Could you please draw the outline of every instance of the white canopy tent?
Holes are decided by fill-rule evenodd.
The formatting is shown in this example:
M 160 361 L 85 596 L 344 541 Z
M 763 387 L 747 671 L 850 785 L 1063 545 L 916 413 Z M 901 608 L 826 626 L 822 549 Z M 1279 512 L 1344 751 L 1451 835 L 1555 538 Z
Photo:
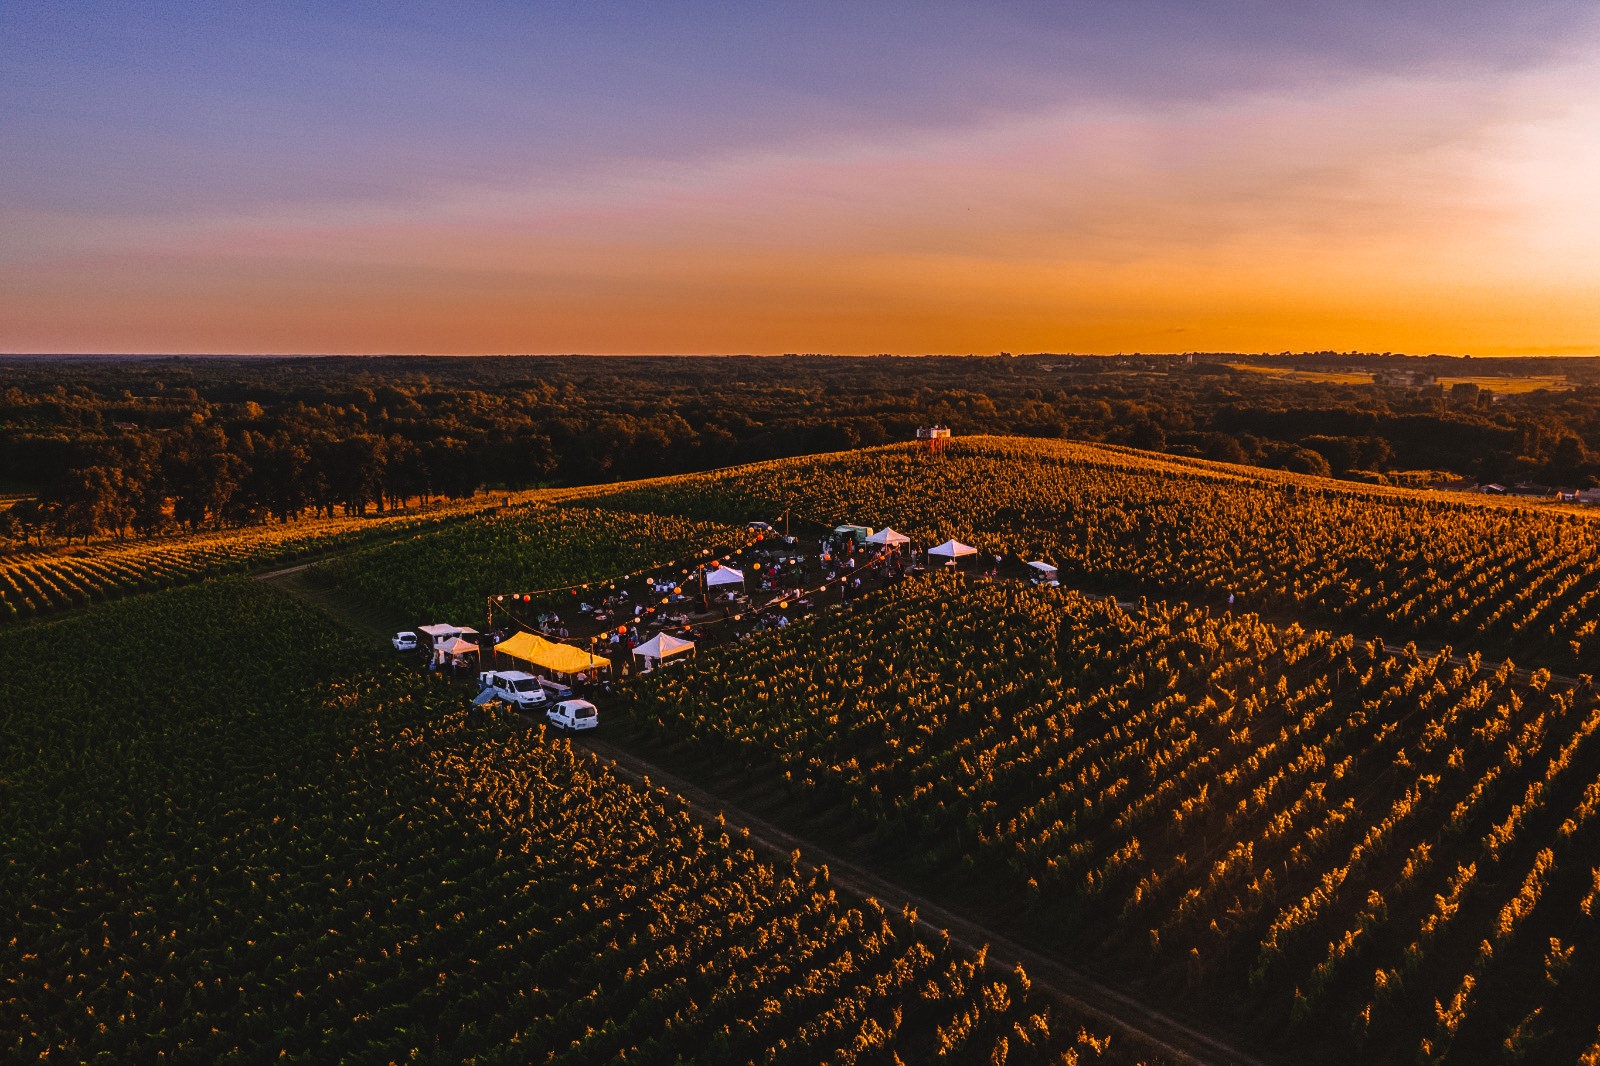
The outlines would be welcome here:
M 675 655 L 695 651 L 695 642 L 674 637 L 663 632 L 634 648 L 633 655 L 658 660 L 664 660 Z
M 419 625 L 418 631 L 430 639 L 430 652 L 437 661 L 444 662 L 452 655 L 461 654 L 451 650 L 451 645 L 465 643 L 468 650 L 477 651 L 477 646 L 464 638 L 477 635 L 477 631 L 471 627 L 446 624 Z
M 888 546 L 893 545 L 902 545 L 910 543 L 910 538 L 893 530 L 891 527 L 886 527 L 867 538 L 867 543 L 871 544 Z
M 745 576 L 743 572 L 731 567 L 724 566 L 714 569 L 706 569 L 705 574 L 705 580 L 708 588 L 712 588 L 732 584 L 740 584 L 744 582 Z
M 478 645 L 462 638 L 457 637 L 447 641 L 440 645 L 438 650 L 443 654 L 453 656 L 459 656 L 470 653 L 477 653 L 480 649 Z
M 459 626 L 448 624 L 432 624 L 419 626 L 418 631 L 430 637 L 435 645 L 440 645 L 451 639 L 471 635 L 477 635 L 477 631 L 471 627 Z
M 927 554 L 947 557 L 953 560 L 957 558 L 973 555 L 977 553 L 977 549 L 953 539 L 929 549 Z
M 1040 573 L 1041 576 L 1050 577 L 1056 577 L 1059 568 L 1054 564 L 1042 561 L 1031 561 L 1026 564 Z

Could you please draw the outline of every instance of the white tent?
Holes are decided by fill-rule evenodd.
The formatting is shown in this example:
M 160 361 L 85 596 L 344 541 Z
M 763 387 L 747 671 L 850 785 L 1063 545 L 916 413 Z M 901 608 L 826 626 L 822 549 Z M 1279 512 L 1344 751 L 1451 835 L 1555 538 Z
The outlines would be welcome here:
M 696 646 L 693 641 L 676 638 L 663 632 L 633 649 L 633 655 L 660 660 L 664 660 L 675 655 L 694 650 Z
M 457 656 L 469 653 L 476 653 L 480 650 L 478 645 L 457 636 L 439 645 L 438 650 L 443 654 Z
M 744 582 L 745 576 L 742 571 L 727 566 L 723 566 L 716 569 L 706 569 L 705 574 L 705 580 L 708 588 Z
M 1026 564 L 1032 568 L 1040 572 L 1041 576 L 1049 578 L 1055 577 L 1059 568 L 1051 563 L 1040 561 L 1031 561 Z
M 909 543 L 910 538 L 893 530 L 890 526 L 885 528 L 867 538 L 867 543 L 879 545 L 901 545 Z
M 952 559 L 976 554 L 977 550 L 973 547 L 952 539 L 944 543 L 929 549 L 927 554 L 931 555 L 946 556 Z

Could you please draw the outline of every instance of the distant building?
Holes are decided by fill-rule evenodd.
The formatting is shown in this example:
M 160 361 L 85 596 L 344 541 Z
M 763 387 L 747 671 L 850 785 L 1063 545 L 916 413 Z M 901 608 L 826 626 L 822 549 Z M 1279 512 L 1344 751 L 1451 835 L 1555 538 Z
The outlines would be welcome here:
M 916 432 L 916 438 L 928 450 L 935 453 L 941 452 L 951 435 L 949 427 L 934 425 L 927 427 L 919 427 Z

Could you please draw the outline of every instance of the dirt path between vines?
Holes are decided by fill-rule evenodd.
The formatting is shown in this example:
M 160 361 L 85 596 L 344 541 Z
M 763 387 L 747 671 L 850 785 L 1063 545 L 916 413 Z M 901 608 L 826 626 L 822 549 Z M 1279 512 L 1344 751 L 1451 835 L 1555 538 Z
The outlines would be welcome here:
M 841 890 L 862 897 L 873 897 L 889 909 L 913 908 L 920 928 L 934 936 L 947 932 L 953 942 L 974 954 L 987 945 L 986 964 L 996 972 L 1009 972 L 1020 963 L 1035 988 L 1095 1022 L 1119 1031 L 1126 1043 L 1175 1063 L 1223 1066 L 1267 1066 L 1258 1059 L 1060 961 L 1023 946 L 971 918 L 957 913 L 887 880 L 810 839 L 792 834 L 658 765 L 601 738 L 579 734 L 578 743 L 609 763 L 625 781 L 664 788 L 685 798 L 696 816 L 711 823 L 721 814 L 732 830 L 747 829 L 751 844 L 783 859 L 799 849 L 805 866 L 827 866 L 830 881 Z M 318 607 L 351 630 L 385 642 L 391 630 L 387 622 L 304 579 L 313 562 L 257 575 L 259 579 Z
M 975 954 L 987 945 L 986 964 L 992 971 L 1008 973 L 1021 964 L 1036 988 L 1045 991 L 1087 1019 L 1123 1032 L 1130 1044 L 1179 1063 L 1234 1064 L 1238 1066 L 1265 1066 L 1260 1060 L 1066 964 L 1021 945 L 977 921 L 957 913 L 885 879 L 809 839 L 795 835 L 655 764 L 594 735 L 578 734 L 574 741 L 610 763 L 619 776 L 637 784 L 663 788 L 684 798 L 702 821 L 713 822 L 721 815 L 731 828 L 747 828 L 751 843 L 783 859 L 798 849 L 804 867 L 825 867 L 831 884 L 860 897 L 871 897 L 893 911 L 909 907 L 915 912 L 917 925 L 934 936 L 947 932 L 952 942 Z

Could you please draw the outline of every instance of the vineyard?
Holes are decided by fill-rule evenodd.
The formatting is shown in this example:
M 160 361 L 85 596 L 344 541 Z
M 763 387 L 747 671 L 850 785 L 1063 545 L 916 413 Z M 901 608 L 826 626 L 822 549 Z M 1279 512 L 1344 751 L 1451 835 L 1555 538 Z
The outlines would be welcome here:
M 573 585 L 556 595 L 542 595 L 526 608 L 497 607 L 498 622 L 507 623 L 513 612 L 531 622 L 540 609 L 572 610 L 583 598 L 598 599 L 602 589 L 587 590 L 582 583 L 602 583 L 638 567 L 686 573 L 703 550 L 723 550 L 744 542 L 744 534 L 729 527 L 655 515 L 627 515 L 608 510 L 533 506 L 358 551 L 316 566 L 312 578 L 343 596 L 381 608 L 398 619 L 448 618 L 475 622 L 484 618 L 487 596 Z
M 720 765 L 772 765 L 800 804 L 831 800 L 847 821 L 876 831 L 875 849 L 1001 914 L 1020 913 L 1019 928 L 1140 980 L 1152 993 L 1207 1003 L 1326 1061 L 1499 1061 L 1500 1052 L 1534 1061 L 1571 1061 L 1594 1040 L 1600 1013 L 1593 974 L 1600 943 L 1600 704 L 1591 688 L 1559 689 L 1541 671 L 1525 686 L 1477 660 L 1385 654 L 1380 644 L 1158 603 L 1130 611 L 1081 594 L 939 574 L 894 588 L 853 609 L 741 648 L 719 649 L 634 691 L 628 712 L 639 725 Z
M 1499 501 L 1392 490 L 1064 442 L 980 438 L 958 441 L 936 459 L 905 445 L 762 464 L 721 473 L 664 479 L 609 493 L 570 493 L 574 501 L 727 522 L 788 509 L 827 525 L 842 521 L 891 526 L 930 545 L 954 536 L 987 551 L 1057 562 L 1063 581 L 1084 587 L 1217 602 L 1232 593 L 1252 609 L 1289 614 L 1398 639 L 1433 639 L 1524 658 L 1563 671 L 1600 672 L 1600 520 L 1549 508 L 1514 507 Z
M 19 629 L 0 651 L 0 920 L 0 1056 L 9 1060 L 216 1061 L 261 1059 L 460 1062 L 897 1061 L 1128 1062 L 1111 1040 L 1034 993 L 1022 972 L 1002 973 L 916 928 L 911 916 L 839 896 L 822 870 L 759 858 L 738 833 L 696 822 L 676 797 L 627 785 L 591 758 L 522 725 L 468 725 L 458 693 L 446 686 L 378 664 L 316 614 L 256 582 L 232 580 L 111 604 Z
M 0 556 L 0 625 L 135 593 L 164 589 L 212 577 L 284 564 L 369 541 L 439 528 L 487 506 L 480 497 L 416 514 L 302 520 L 289 524 L 183 535 L 149 541 L 105 542 L 60 553 L 29 551 Z
M 346 550 L 307 572 L 313 592 L 391 619 L 478 622 L 491 595 L 533 592 L 523 611 L 572 607 L 625 573 L 687 571 L 698 557 L 742 544 L 749 517 L 890 523 L 929 543 L 954 535 L 994 552 L 1058 562 L 1064 582 L 1123 598 L 938 572 L 908 578 L 778 631 L 700 651 L 697 660 L 622 686 L 605 704 L 608 736 L 751 790 L 858 845 L 877 865 L 1055 957 L 1206 1023 L 1282 1062 L 1600 1062 L 1600 696 L 1549 671 L 1591 663 L 1597 535 L 1585 518 L 1042 442 L 961 441 L 938 460 L 896 447 L 596 491 L 571 490 L 470 520 L 410 519 L 324 531 L 300 544 L 231 535 L 171 545 L 192 567 L 164 577 L 152 546 L 53 558 L 50 567 L 100 561 L 104 591 L 59 576 L 45 605 L 84 609 L 11 627 L 0 653 L 0 1059 L 132 1061 L 253 1059 L 469 1062 L 1131 1062 L 1142 1050 L 895 909 L 845 894 L 800 854 L 776 858 L 662 789 L 630 784 L 581 749 L 524 722 L 468 715 L 466 690 L 376 656 L 324 614 L 256 581 L 196 579 L 336 546 Z M 1465 652 L 1392 650 L 1408 636 L 1452 641 Z M 1261 613 L 1337 622 L 1337 632 L 1263 620 Z M 161 594 L 95 604 L 119 590 L 169 585 Z M 1499 658 L 1510 649 L 1535 656 L 1532 675 Z

